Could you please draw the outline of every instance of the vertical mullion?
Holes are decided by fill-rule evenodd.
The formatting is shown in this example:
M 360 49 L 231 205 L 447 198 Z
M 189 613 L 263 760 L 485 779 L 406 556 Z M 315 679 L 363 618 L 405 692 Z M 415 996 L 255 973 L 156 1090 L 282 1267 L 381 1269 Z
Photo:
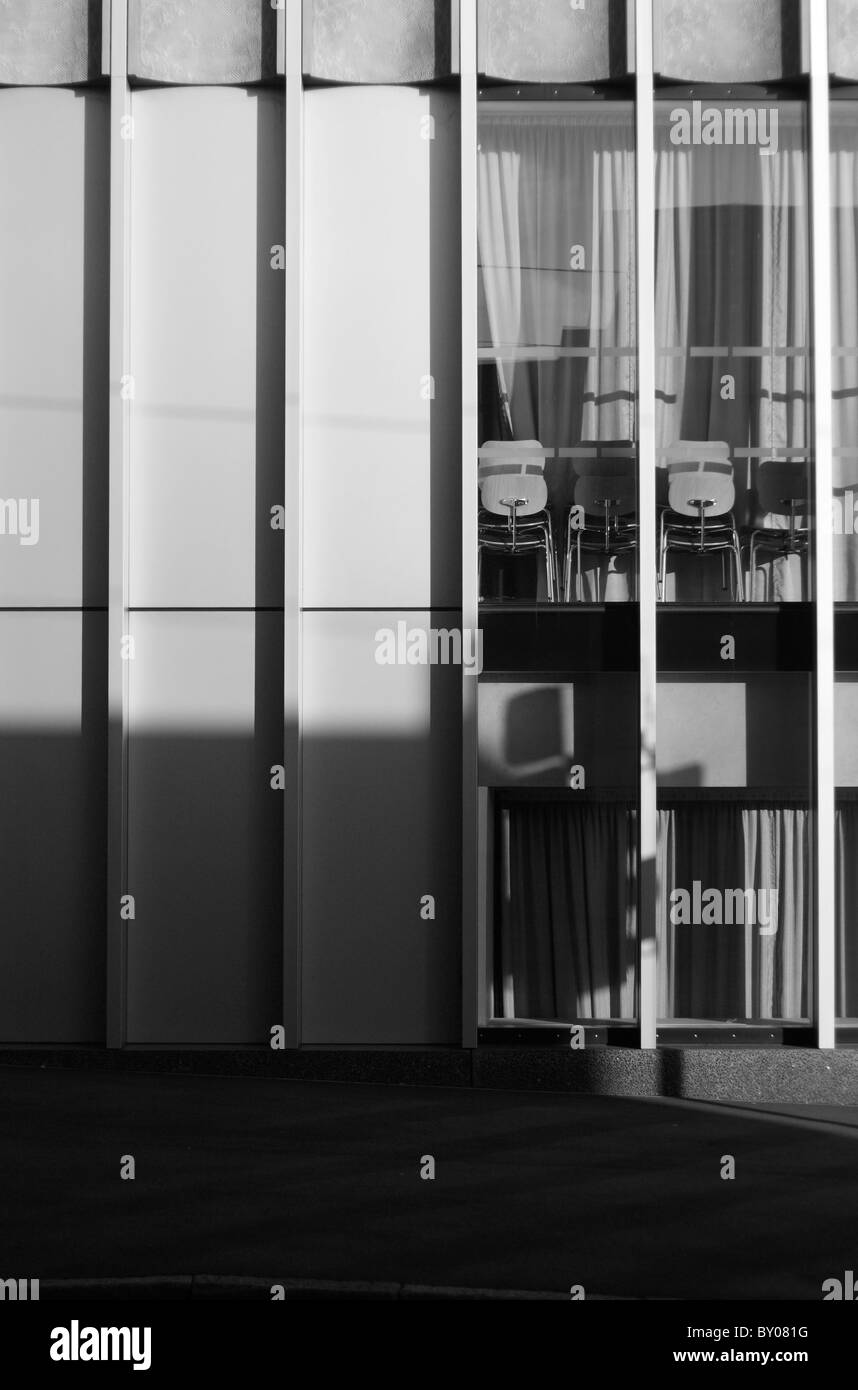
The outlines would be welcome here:
M 814 774 L 815 804 L 814 867 L 814 918 L 816 938 L 814 984 L 814 1023 L 818 1048 L 832 1048 L 835 1044 L 835 798 L 833 537 L 830 523 L 832 490 L 832 416 L 831 231 L 828 28 L 826 0 L 813 0 L 810 10 L 810 101 L 812 193 L 811 200 L 813 264 L 812 293 L 813 298 L 814 538 L 815 687 Z
M 127 65 L 128 0 L 112 0 L 104 12 L 110 23 L 110 252 L 109 368 L 110 380 L 109 439 L 108 708 L 107 941 L 107 1046 L 122 1047 L 126 1040 L 127 975 L 127 923 L 120 915 L 120 898 L 135 888 L 128 884 L 128 661 L 123 660 L 122 639 L 126 631 L 128 604 L 128 502 L 131 399 L 123 399 L 123 377 L 130 372 L 130 216 L 133 127 L 129 127 L 131 104 Z
M 284 823 L 283 1023 L 287 1047 L 301 1046 L 301 776 L 302 761 L 301 722 L 302 570 L 302 483 L 303 449 L 302 412 L 304 148 L 303 35 L 303 5 L 290 2 L 286 7 L 285 60 L 286 86 L 286 196 L 285 219 L 286 268 L 285 317 L 285 434 L 284 497 L 286 517 L 284 543 L 284 763 L 286 770 L 286 797 Z
M 477 216 L 477 0 L 459 0 L 460 74 L 462 325 L 462 630 L 478 628 L 477 538 L 477 458 L 479 446 L 477 416 L 477 287 L 478 283 Z M 480 986 L 479 963 L 482 954 L 478 940 L 481 866 L 478 855 L 477 677 L 468 674 L 462 666 L 462 898 L 463 906 L 462 967 L 462 1046 L 476 1046 Z
M 656 934 L 656 847 L 657 823 L 656 748 L 656 586 L 655 391 L 655 215 L 653 31 L 652 0 L 637 0 L 635 7 L 636 100 L 636 244 L 639 492 L 639 716 L 640 732 L 638 950 L 638 1001 L 641 1048 L 655 1048 L 657 1013 Z

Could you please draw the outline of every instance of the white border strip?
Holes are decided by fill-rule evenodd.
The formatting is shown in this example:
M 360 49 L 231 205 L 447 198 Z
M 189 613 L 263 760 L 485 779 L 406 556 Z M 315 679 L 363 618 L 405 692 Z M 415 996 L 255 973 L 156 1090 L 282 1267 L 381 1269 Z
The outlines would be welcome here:
M 303 393 L 303 298 L 304 140 L 303 25 L 302 4 L 292 2 L 286 7 L 285 66 L 286 77 L 285 198 L 286 290 L 285 295 L 285 427 L 284 496 L 286 507 L 284 575 L 284 763 L 286 774 L 283 881 L 283 1023 L 287 1048 L 301 1044 L 301 868 L 302 850 L 301 819 L 302 725 L 301 688 L 302 619 L 303 443 L 302 409 Z
M 816 941 L 814 991 L 814 1017 L 818 1048 L 835 1047 L 835 905 L 835 801 L 833 540 L 830 522 L 833 490 L 832 461 L 832 323 L 831 228 L 828 29 L 826 0 L 815 0 L 810 7 L 810 48 L 811 200 L 813 261 L 813 365 L 815 457 L 815 610 L 816 631 L 815 700 L 815 753 L 814 920 Z
M 656 569 L 655 312 L 655 201 L 653 31 L 652 0 L 637 0 L 635 7 L 636 98 L 636 177 L 637 239 L 636 243 L 638 354 L 639 536 L 640 782 L 638 932 L 638 1005 L 641 1049 L 657 1046 L 656 896 L 657 798 L 656 773 Z
M 122 638 L 127 633 L 129 581 L 129 479 L 131 400 L 122 398 L 122 377 L 131 372 L 130 351 L 130 241 L 132 133 L 130 92 L 127 75 L 127 0 L 112 0 L 109 13 L 110 89 L 110 179 L 109 440 L 108 681 L 107 946 L 106 1042 L 109 1048 L 120 1048 L 126 1043 L 127 990 L 127 922 L 120 917 L 120 898 L 135 889 L 128 882 L 128 661 L 122 659 Z
M 477 562 L 478 435 L 478 244 L 477 221 L 477 0 L 460 0 L 460 80 L 462 315 L 462 630 L 475 630 L 479 622 Z M 468 678 L 462 670 L 462 1046 L 468 1048 L 476 1047 L 478 1020 L 488 1001 L 480 999 L 480 961 L 484 959 L 485 944 L 478 939 L 479 928 L 486 925 L 480 909 L 485 887 L 480 880 L 487 867 L 479 859 L 477 681 Z

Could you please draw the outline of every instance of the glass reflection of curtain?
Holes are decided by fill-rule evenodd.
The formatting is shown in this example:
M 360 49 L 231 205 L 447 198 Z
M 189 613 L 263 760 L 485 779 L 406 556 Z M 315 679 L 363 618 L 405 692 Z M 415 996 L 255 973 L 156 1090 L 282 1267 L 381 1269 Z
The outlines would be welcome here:
M 657 379 L 657 441 L 661 450 L 680 439 L 722 440 L 730 444 L 736 487 L 735 515 L 739 526 L 785 525 L 785 517 L 760 511 L 754 494 L 755 475 L 762 457 L 781 457 L 783 448 L 807 448 L 809 441 L 808 403 L 810 320 L 806 136 L 799 110 L 780 105 L 777 153 L 763 155 L 756 146 L 702 146 L 689 149 L 671 145 L 663 124 L 656 154 L 657 223 L 656 280 L 656 340 L 660 351 Z M 667 599 L 719 599 L 721 579 L 716 563 L 674 556 L 669 567 Z M 804 571 L 799 558 L 767 558 L 755 577 L 754 598 L 779 600 L 804 598 Z M 756 354 L 690 357 L 689 347 L 757 348 Z M 722 376 L 735 378 L 735 399 L 722 398 Z M 748 449 L 763 450 L 752 460 L 735 454 Z M 666 502 L 666 477 L 659 482 L 659 501 Z
M 791 1020 L 807 1017 L 810 952 L 808 857 L 808 811 L 796 806 L 754 806 L 735 801 L 688 802 L 658 811 L 658 1014 L 664 1019 Z M 768 916 L 772 889 L 777 892 L 777 931 L 763 935 L 759 925 L 671 922 L 671 892 L 677 888 L 692 893 L 695 881 L 704 889 L 750 889 L 767 893 L 763 903 Z
M 738 1020 L 797 1020 L 807 1016 L 811 944 L 808 863 L 808 812 L 804 807 L 703 800 L 686 802 L 659 810 L 657 861 L 658 886 L 658 1012 L 663 1019 Z M 635 811 L 627 802 L 511 801 L 503 813 L 498 865 L 494 971 L 496 1017 L 546 1020 L 629 1019 L 635 1016 Z M 764 890 L 767 917 L 772 889 L 777 891 L 777 932 L 763 936 L 759 924 L 674 925 L 669 920 L 670 892 L 677 887 L 692 892 L 695 879 L 705 888 L 746 890 Z M 841 901 L 858 901 L 858 859 L 847 851 L 858 833 L 858 804 L 849 823 L 842 821 Z M 858 1015 L 858 947 L 847 947 L 841 928 L 841 958 L 846 960 L 850 1010 Z
M 539 440 L 546 449 L 568 448 L 586 440 L 633 440 L 635 436 L 635 356 L 634 219 L 634 129 L 631 108 L 600 103 L 593 109 L 582 103 L 575 112 L 480 109 L 478 168 L 480 265 L 488 331 L 480 336 L 496 364 L 499 391 L 508 393 L 514 438 Z M 574 460 L 554 457 L 545 466 L 555 533 L 561 536 L 568 508 L 574 500 Z M 622 560 L 610 599 L 631 597 L 627 560 Z M 584 269 L 572 269 L 572 248 L 583 248 Z
M 858 1019 L 858 852 L 858 801 L 848 800 L 840 803 L 836 810 L 835 844 L 836 862 L 837 977 L 837 1018 Z
M 834 600 L 856 602 L 858 589 L 858 520 L 855 516 L 858 499 L 858 104 L 851 101 L 831 104 L 831 177 L 833 232 L 833 258 L 832 335 L 835 348 L 842 351 L 833 359 L 834 531 Z
M 625 803 L 511 802 L 504 811 L 498 885 L 499 898 L 495 944 L 495 1016 L 552 1020 L 633 1019 L 635 1010 L 635 936 L 636 902 L 634 809 Z

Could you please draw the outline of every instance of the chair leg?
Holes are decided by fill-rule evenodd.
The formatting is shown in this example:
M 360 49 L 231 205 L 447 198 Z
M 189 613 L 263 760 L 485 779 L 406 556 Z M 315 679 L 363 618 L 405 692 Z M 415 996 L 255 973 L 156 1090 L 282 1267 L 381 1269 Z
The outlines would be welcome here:
M 555 603 L 555 588 L 553 567 L 549 534 L 547 530 L 544 533 L 544 541 L 546 564 L 546 570 L 548 597 L 551 603 Z
M 555 596 L 554 570 L 552 563 L 552 548 L 550 538 L 550 530 L 547 525 L 541 528 L 542 541 L 545 557 L 546 584 L 548 601 L 552 603 L 556 601 Z
M 583 603 L 583 581 L 581 551 L 581 534 L 579 530 L 577 538 L 576 596 L 577 601 Z
M 557 557 L 554 540 L 553 529 L 550 512 L 546 512 L 546 530 L 547 544 L 549 548 L 550 564 L 550 590 L 551 602 L 559 602 L 559 582 L 557 564 Z
M 564 599 L 566 603 L 571 602 L 572 590 L 572 567 L 573 545 L 573 532 L 570 513 L 566 525 L 566 539 L 564 569 Z M 576 587 L 575 596 L 577 601 L 578 595 L 576 578 Z
M 745 598 L 740 545 L 738 535 L 734 529 L 734 549 L 733 553 L 736 567 L 736 581 L 738 601 L 743 604 Z
M 665 602 L 667 554 L 669 538 L 663 534 L 662 536 L 659 575 L 659 597 L 662 602 Z
M 477 557 L 478 559 L 478 603 L 482 601 L 482 557 L 483 547 L 478 543 Z

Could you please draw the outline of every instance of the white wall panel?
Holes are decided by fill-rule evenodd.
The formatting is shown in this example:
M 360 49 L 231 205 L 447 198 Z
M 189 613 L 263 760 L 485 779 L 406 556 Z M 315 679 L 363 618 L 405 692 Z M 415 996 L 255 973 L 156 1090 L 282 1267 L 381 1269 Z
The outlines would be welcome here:
M 386 613 L 317 613 L 304 616 L 302 1035 L 306 1044 L 457 1044 L 460 1030 L 461 670 L 456 666 L 378 665 L 375 632 L 403 621 L 410 627 L 451 627 L 450 614 Z M 420 920 L 420 899 L 428 893 L 436 898 L 436 920 Z
M 73 606 L 106 602 L 107 333 L 108 115 L 104 93 L 37 89 L 0 89 L 0 484 L 0 502 L 26 500 L 28 524 L 33 501 L 38 503 L 37 543 L 0 531 L 0 606 Z
M 426 606 L 461 602 L 460 285 L 458 187 L 458 111 L 453 94 L 402 88 L 354 88 L 308 90 L 305 100 L 306 141 L 305 300 L 304 604 L 308 607 Z M 428 376 L 434 378 L 434 400 L 429 399 Z
M 137 89 L 133 98 L 130 364 L 134 393 L 131 446 L 130 602 L 132 606 L 246 606 L 282 603 L 282 533 L 270 530 L 269 507 L 283 502 L 283 270 L 271 267 L 271 246 L 283 243 L 283 102 L 280 94 L 235 88 Z
M 98 613 L 0 613 L 0 884 L 2 888 L 2 930 L 0 934 L 0 1043 L 100 1044 L 104 1041 L 106 860 L 106 615 Z
M 134 895 L 136 916 L 128 925 L 128 1042 L 241 1045 L 267 1042 L 269 1026 L 280 1021 L 282 791 L 271 790 L 269 768 L 282 758 L 282 698 L 276 677 L 282 670 L 281 619 L 275 614 L 219 613 L 137 613 L 130 619 L 135 653 L 129 667 L 128 891 Z
M 657 769 L 660 786 L 804 788 L 810 788 L 810 693 L 808 676 L 798 673 L 781 673 L 740 680 L 659 680 L 657 715 Z

